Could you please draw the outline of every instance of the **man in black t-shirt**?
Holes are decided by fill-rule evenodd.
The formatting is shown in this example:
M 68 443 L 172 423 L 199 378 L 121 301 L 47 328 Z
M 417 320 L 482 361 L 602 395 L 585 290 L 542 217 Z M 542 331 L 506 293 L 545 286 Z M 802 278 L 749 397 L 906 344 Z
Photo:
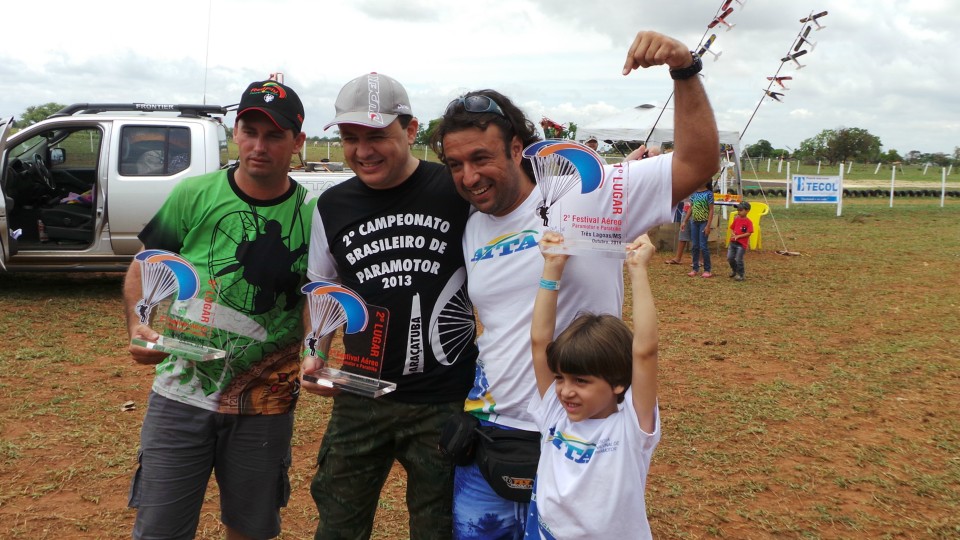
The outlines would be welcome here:
M 304 391 L 335 398 L 333 411 L 319 452 L 318 469 L 310 488 L 321 517 L 316 538 L 367 538 L 371 533 L 380 491 L 395 459 L 405 468 L 408 480 L 407 498 L 411 539 L 449 538 L 452 533 L 452 500 L 453 466 L 438 453 L 440 425 L 460 410 L 473 380 L 477 355 L 474 311 L 467 295 L 461 241 L 470 206 L 458 195 L 446 166 L 417 160 L 409 151 L 418 130 L 405 90 L 395 79 L 371 72 L 345 84 L 336 101 L 336 117 L 327 127 L 338 125 L 346 161 L 357 176 L 322 193 L 314 213 L 307 275 L 311 280 L 336 281 L 360 295 L 367 304 L 389 311 L 381 378 L 398 384 L 396 391 L 375 399 L 343 393 L 303 380 Z M 343 344 L 347 355 L 360 356 L 369 344 L 346 334 Z M 306 375 L 323 365 L 319 357 L 307 357 L 302 366 Z M 329 336 L 318 347 L 327 351 Z

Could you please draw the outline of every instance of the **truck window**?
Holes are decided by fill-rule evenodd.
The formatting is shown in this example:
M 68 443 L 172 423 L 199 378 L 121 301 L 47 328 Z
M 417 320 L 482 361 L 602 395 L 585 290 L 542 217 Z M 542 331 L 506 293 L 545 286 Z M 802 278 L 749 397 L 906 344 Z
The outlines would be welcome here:
M 74 169 L 96 169 L 98 162 L 102 135 L 99 129 L 85 129 L 72 132 L 57 143 L 53 148 L 62 148 L 64 157 L 62 163 L 52 162 L 48 165 L 52 170 L 63 169 L 69 170 Z
M 191 159 L 190 130 L 184 127 L 159 127 L 127 126 L 122 129 L 120 145 L 120 173 L 129 176 L 163 176 L 175 174 L 186 169 L 190 164 Z

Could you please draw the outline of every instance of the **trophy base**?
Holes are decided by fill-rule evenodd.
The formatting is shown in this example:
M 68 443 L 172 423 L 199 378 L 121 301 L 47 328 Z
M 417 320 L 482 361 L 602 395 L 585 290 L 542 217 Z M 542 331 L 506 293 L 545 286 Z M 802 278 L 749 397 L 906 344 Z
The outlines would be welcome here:
M 396 390 L 396 383 L 385 381 L 330 368 L 323 368 L 310 375 L 304 375 L 303 379 L 326 387 L 339 389 L 362 396 L 375 398 Z
M 610 258 L 626 259 L 629 252 L 626 248 L 627 244 L 616 242 L 610 243 L 600 242 L 596 243 L 588 240 L 580 239 L 565 239 L 561 245 L 548 248 L 544 250 L 545 253 L 587 256 Z
M 227 355 L 225 351 L 165 336 L 161 336 L 156 342 L 152 342 L 139 338 L 135 338 L 131 340 L 131 344 L 157 351 L 170 353 L 172 355 L 196 362 L 207 361 L 223 358 Z

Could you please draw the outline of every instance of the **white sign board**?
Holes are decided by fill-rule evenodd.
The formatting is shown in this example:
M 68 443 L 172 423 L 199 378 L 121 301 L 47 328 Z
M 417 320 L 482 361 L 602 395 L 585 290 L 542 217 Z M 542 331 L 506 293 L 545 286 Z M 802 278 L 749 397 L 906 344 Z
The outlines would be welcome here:
M 791 203 L 814 203 L 839 204 L 842 191 L 842 184 L 840 176 L 822 176 L 792 175 L 791 186 Z

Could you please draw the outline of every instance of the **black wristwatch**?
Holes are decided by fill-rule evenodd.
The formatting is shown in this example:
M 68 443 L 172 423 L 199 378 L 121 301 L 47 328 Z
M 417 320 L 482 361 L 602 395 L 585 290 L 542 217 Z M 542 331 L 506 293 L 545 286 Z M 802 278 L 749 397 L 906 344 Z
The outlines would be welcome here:
M 669 70 L 670 75 L 673 80 L 683 80 L 688 79 L 698 74 L 702 69 L 703 65 L 700 56 L 693 51 L 690 51 L 694 62 L 689 66 L 684 68 Z

